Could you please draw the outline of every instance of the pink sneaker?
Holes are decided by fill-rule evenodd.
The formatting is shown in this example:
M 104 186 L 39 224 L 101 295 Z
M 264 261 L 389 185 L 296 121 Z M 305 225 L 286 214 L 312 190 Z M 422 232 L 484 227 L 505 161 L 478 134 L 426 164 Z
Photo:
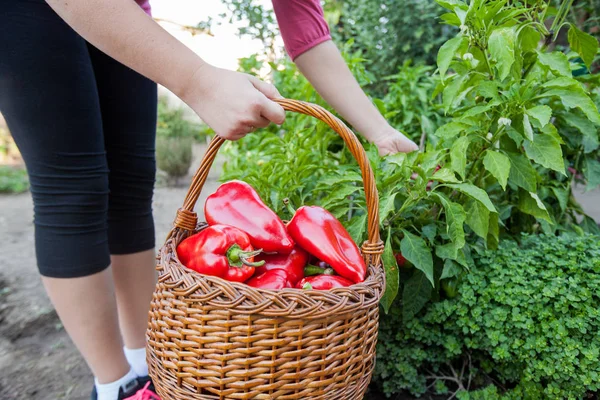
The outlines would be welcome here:
M 133 396 L 129 397 L 123 398 L 123 400 L 160 400 L 160 398 L 154 391 L 150 389 L 151 382 L 149 381 L 148 381 L 143 388 L 137 391 Z
M 119 390 L 118 400 L 160 400 L 160 397 L 155 392 L 152 382 L 149 377 L 143 377 L 134 379 Z M 91 400 L 97 400 L 96 388 L 94 386 L 91 396 Z

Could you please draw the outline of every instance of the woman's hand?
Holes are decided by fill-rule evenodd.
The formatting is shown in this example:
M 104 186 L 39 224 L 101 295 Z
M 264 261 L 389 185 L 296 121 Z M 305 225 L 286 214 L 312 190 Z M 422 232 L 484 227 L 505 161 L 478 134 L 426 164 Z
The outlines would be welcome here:
M 282 124 L 285 119 L 285 110 L 278 104 L 270 100 L 282 97 L 274 86 L 250 75 L 231 71 L 204 64 L 196 72 L 181 97 L 220 137 L 230 140 L 237 140 L 256 129 L 265 127 L 271 123 Z
M 406 137 L 406 136 L 390 126 L 385 130 L 373 135 L 369 138 L 377 147 L 381 156 L 402 152 L 403 153 L 407 153 L 418 150 L 418 146 L 411 140 Z

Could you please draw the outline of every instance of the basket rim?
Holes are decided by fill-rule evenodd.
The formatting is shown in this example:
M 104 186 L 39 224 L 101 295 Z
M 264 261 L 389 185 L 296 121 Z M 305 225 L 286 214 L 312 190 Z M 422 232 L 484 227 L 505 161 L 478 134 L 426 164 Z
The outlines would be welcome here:
M 188 268 L 182 264 L 177 255 L 176 247 L 185 238 L 204 228 L 200 226 L 193 232 L 179 228 L 174 228 L 172 234 L 160 249 L 157 258 L 157 269 L 159 273 L 158 283 L 170 286 L 174 295 L 195 300 L 198 296 L 191 295 L 201 289 L 207 291 L 210 287 L 213 292 L 206 300 L 216 305 L 225 306 L 225 302 L 213 301 L 220 295 L 231 300 L 232 293 L 241 294 L 246 298 L 257 304 L 256 313 L 268 315 L 286 316 L 280 310 L 294 308 L 294 306 L 304 306 L 310 309 L 318 309 L 322 310 L 331 309 L 336 313 L 348 311 L 356 311 L 357 308 L 370 307 L 374 304 L 378 304 L 382 297 L 385 289 L 385 279 L 381 259 L 377 257 L 378 265 L 368 263 L 366 280 L 346 287 L 323 290 L 310 290 L 291 288 L 276 290 L 256 288 L 249 286 L 242 282 L 233 282 L 219 277 L 202 274 Z M 238 307 L 240 300 L 230 301 L 229 307 L 237 312 L 252 314 L 252 308 L 248 311 L 243 307 Z M 273 312 L 265 312 L 269 307 L 269 303 L 278 305 Z M 214 290 L 221 292 L 215 295 Z M 283 305 L 288 304 L 287 308 Z

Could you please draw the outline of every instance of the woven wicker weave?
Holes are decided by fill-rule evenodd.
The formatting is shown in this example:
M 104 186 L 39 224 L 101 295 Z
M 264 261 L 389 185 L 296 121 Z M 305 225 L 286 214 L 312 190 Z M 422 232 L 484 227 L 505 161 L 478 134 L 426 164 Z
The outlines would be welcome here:
M 230 399 L 276 399 L 297 400 L 301 399 L 354 400 L 362 399 L 372 374 L 377 336 L 379 303 L 385 284 L 380 259 L 383 247 L 379 237 L 377 192 L 371 167 L 360 143 L 354 135 L 341 121 L 319 106 L 292 100 L 277 100 L 285 109 L 313 116 L 325 122 L 341 136 L 359 163 L 363 177 L 368 211 L 368 241 L 363 244 L 362 251 L 369 267 L 366 282 L 348 287 L 326 291 L 287 289 L 279 291 L 262 290 L 214 277 L 201 275 L 184 268 L 176 257 L 176 246 L 189 235 L 204 228 L 205 224 L 199 223 L 193 210 L 216 154 L 224 140 L 217 137 L 212 141 L 194 178 L 183 205 L 178 211 L 174 226 L 159 254 L 158 261 L 159 280 L 155 290 L 149 316 L 148 341 L 148 360 L 150 372 L 158 393 L 163 400 Z

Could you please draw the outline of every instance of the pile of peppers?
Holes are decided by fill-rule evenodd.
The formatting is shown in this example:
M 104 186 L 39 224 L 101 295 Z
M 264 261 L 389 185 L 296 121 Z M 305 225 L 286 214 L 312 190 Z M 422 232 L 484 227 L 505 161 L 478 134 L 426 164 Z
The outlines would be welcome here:
M 201 274 L 214 276 L 231 281 L 245 283 L 252 287 L 271 290 L 291 288 L 310 290 L 326 290 L 353 285 L 364 281 L 367 269 L 359 249 L 341 223 L 325 209 L 315 206 L 304 206 L 292 211 L 292 218 L 286 225 L 262 200 L 256 191 L 247 183 L 235 180 L 223 184 L 205 201 L 204 212 L 208 227 L 182 241 L 177 248 L 177 256 L 184 266 Z

